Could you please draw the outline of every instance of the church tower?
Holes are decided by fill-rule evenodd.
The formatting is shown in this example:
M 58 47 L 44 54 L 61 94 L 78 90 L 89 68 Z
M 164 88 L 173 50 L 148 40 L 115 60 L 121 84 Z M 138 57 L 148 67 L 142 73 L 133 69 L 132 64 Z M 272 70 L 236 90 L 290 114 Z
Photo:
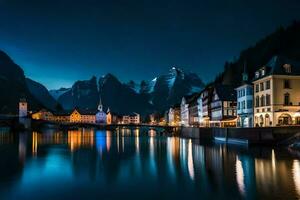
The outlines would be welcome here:
M 242 74 L 242 81 L 244 82 L 248 82 L 249 77 L 248 76 L 246 62 L 244 64 L 244 70 Z
M 103 111 L 103 107 L 102 103 L 101 96 L 100 97 L 98 108 L 98 111 L 102 112 Z
M 25 98 L 21 98 L 23 99 L 20 99 L 19 106 L 19 117 L 27 117 L 28 107 L 28 106 L 27 102 Z

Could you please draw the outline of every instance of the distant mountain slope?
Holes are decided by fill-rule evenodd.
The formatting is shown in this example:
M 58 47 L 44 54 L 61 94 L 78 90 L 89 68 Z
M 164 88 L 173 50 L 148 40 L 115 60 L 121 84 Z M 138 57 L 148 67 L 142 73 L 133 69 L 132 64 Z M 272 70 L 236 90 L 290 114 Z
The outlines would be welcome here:
M 166 110 L 170 106 L 179 102 L 183 96 L 196 92 L 200 92 L 204 88 L 204 84 L 197 74 L 189 72 L 185 72 L 178 68 L 173 67 L 169 72 L 169 73 L 159 76 L 151 81 L 149 85 L 150 86 L 149 91 L 151 95 L 151 101 L 153 102 L 153 106 L 159 111 Z
M 49 90 L 50 95 L 56 100 L 58 100 L 59 97 L 65 93 L 71 90 L 71 88 L 61 88 L 57 90 Z
M 77 107 L 83 109 L 96 109 L 99 101 L 99 95 L 98 90 L 97 81 L 96 77 L 92 77 L 90 80 L 78 81 L 73 85 L 71 89 L 59 96 L 58 101 L 63 107 L 65 109 L 71 109 Z
M 85 81 L 78 81 L 68 90 L 64 90 L 57 100 L 65 109 L 70 109 L 76 107 L 93 109 L 97 108 L 100 94 L 105 109 L 109 108 L 115 112 L 122 113 L 137 112 L 144 115 L 156 111 L 162 112 L 163 111 L 173 104 L 177 103 L 181 100 L 182 96 L 195 92 L 199 92 L 204 86 L 204 85 L 200 78 L 194 73 L 188 73 L 176 68 L 172 68 L 169 73 L 159 76 L 152 81 L 149 82 L 143 81 L 139 84 L 132 81 L 125 84 L 120 82 L 114 75 L 109 74 L 102 76 L 99 80 L 97 85 L 96 80 L 95 76 L 91 80 Z
M 19 66 L 15 64 L 12 60 L 7 54 L 0 50 L 0 89 L 1 93 L 0 102 L 0 114 L 7 114 L 9 113 L 14 114 L 18 114 L 18 105 L 20 98 L 25 97 L 29 104 L 29 108 L 34 110 L 41 107 L 40 103 L 31 94 L 27 87 L 23 70 Z
M 28 78 L 26 78 L 26 84 L 30 92 L 42 105 L 51 110 L 55 110 L 57 106 L 58 102 L 51 96 L 46 88 L 46 87 L 39 83 Z
M 249 48 L 241 52 L 239 57 L 236 61 L 230 62 L 226 62 L 224 67 L 224 71 L 216 78 L 216 82 L 220 83 L 229 84 L 236 86 L 241 82 L 241 74 L 243 70 L 245 62 L 251 79 L 253 78 L 255 71 L 260 67 L 268 62 L 273 56 L 278 55 L 284 56 L 296 60 L 300 60 L 300 22 L 295 22 L 286 28 L 280 27 L 278 30 L 261 40 L 256 43 L 255 46 Z

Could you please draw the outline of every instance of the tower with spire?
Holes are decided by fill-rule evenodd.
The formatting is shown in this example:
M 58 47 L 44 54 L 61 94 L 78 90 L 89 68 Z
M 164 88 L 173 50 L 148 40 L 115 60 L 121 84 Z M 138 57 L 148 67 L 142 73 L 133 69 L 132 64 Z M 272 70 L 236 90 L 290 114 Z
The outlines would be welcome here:
M 96 114 L 96 123 L 101 124 L 106 124 L 107 121 L 106 117 L 107 117 L 105 112 L 103 111 L 103 107 L 102 103 L 101 94 L 100 97 L 98 107 L 98 112 Z
M 242 81 L 245 83 L 247 83 L 249 79 L 249 77 L 247 71 L 247 65 L 245 60 L 244 65 L 244 69 L 242 75 Z
M 240 127 L 253 127 L 254 125 L 253 115 L 254 111 L 253 104 L 253 85 L 249 81 L 249 77 L 248 75 L 246 61 L 244 63 L 244 69 L 242 75 L 242 82 L 240 86 L 236 88 L 237 94 L 237 126 Z
M 101 98 L 101 94 L 100 97 L 98 107 L 98 111 L 103 112 L 103 107 Z

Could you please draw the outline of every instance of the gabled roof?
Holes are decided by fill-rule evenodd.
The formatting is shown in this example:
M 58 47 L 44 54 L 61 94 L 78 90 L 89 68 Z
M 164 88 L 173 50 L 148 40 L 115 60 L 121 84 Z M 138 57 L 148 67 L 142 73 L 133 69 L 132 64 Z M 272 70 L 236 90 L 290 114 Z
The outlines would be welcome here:
M 82 109 L 76 108 L 74 109 L 73 109 L 71 113 L 72 113 L 76 110 L 77 111 L 82 115 L 94 115 L 99 111 L 95 109 Z
M 270 75 L 286 75 L 295 76 L 300 75 L 300 62 L 288 58 L 284 56 L 273 56 L 267 64 L 258 70 L 256 71 L 262 71 L 264 68 L 265 72 L 265 75 L 263 76 L 260 74 L 259 78 L 254 77 L 254 80 L 257 80 Z M 291 65 L 291 73 L 287 73 L 284 68 L 284 65 L 287 64 Z
M 236 92 L 232 86 L 228 85 L 224 85 L 218 84 L 219 85 L 215 85 L 215 89 L 218 96 L 221 101 L 236 101 L 237 97 L 236 96 Z

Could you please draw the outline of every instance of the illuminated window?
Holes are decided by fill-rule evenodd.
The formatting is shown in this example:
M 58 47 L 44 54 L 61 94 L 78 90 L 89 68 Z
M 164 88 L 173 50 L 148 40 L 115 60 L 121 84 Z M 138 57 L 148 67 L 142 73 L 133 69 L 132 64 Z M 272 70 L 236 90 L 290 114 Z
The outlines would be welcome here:
M 291 65 L 289 64 L 284 64 L 283 67 L 286 73 L 291 73 Z

